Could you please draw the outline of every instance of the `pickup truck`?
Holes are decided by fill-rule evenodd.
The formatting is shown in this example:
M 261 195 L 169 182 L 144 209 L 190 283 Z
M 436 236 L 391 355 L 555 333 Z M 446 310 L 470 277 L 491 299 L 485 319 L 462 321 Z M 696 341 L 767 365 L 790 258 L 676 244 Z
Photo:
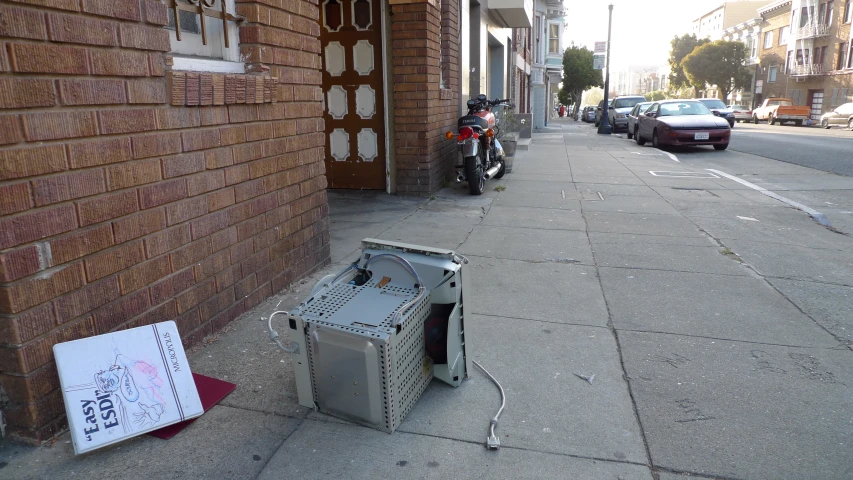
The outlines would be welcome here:
M 793 122 L 800 127 L 810 117 L 810 107 L 806 106 L 795 106 L 793 100 L 786 98 L 767 98 L 761 106 L 754 109 L 752 117 L 753 122 L 757 124 L 761 121 L 767 121 L 772 125 L 785 122 Z

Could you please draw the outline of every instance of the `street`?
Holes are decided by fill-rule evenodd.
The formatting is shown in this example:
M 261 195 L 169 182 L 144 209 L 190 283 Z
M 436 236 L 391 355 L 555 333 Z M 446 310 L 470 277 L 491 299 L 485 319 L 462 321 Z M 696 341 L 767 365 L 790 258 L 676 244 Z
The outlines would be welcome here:
M 846 176 L 853 176 L 853 131 L 837 127 L 827 130 L 815 127 L 797 127 L 790 124 L 780 125 L 738 123 L 733 130 L 733 134 L 729 149 L 734 151 L 752 154 Z
M 716 169 L 741 178 L 760 187 L 770 190 L 825 214 L 833 228 L 848 234 L 853 234 L 853 177 L 853 151 L 853 131 L 841 128 L 824 129 L 781 125 L 737 123 L 733 129 L 729 150 L 717 152 L 709 147 L 691 147 L 671 149 L 667 152 L 684 165 L 704 169 Z M 619 134 L 633 151 L 649 155 L 650 146 L 639 147 L 633 140 L 626 140 L 624 134 Z M 745 186 L 733 185 L 732 189 L 760 194 Z

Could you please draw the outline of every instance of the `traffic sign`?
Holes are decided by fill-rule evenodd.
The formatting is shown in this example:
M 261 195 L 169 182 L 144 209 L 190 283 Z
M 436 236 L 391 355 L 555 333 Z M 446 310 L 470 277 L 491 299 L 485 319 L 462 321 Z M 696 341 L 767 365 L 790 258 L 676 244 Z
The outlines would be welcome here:
M 596 70 L 603 70 L 605 66 L 605 55 L 594 54 L 593 59 L 593 68 Z
M 606 41 L 603 41 L 599 42 L 595 42 L 594 47 L 594 53 L 605 53 L 606 51 L 607 42 Z

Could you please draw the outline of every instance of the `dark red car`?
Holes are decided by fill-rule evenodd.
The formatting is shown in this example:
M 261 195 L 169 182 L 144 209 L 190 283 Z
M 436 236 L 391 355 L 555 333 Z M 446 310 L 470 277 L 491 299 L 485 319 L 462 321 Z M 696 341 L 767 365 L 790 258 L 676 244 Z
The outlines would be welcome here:
M 717 150 L 724 150 L 728 147 L 731 131 L 729 123 L 724 119 L 716 116 L 704 105 L 700 102 L 695 100 L 666 100 L 653 104 L 645 113 L 640 115 L 636 124 L 634 134 L 637 144 L 644 145 L 647 141 L 651 141 L 654 147 L 673 146 L 712 145 Z

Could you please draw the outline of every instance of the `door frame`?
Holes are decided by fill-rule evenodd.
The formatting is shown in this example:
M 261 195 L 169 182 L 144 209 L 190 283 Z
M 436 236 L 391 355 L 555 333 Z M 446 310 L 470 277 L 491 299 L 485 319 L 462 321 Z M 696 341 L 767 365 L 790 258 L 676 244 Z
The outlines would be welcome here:
M 393 54 L 393 49 L 388 48 L 388 29 L 390 25 L 387 21 L 388 11 L 387 12 L 388 4 L 385 0 L 377 0 L 381 2 L 380 7 L 380 12 L 381 20 L 380 24 L 381 32 L 381 41 L 383 50 L 382 61 L 383 74 L 382 83 L 382 95 L 385 107 L 383 123 L 385 131 L 385 173 L 386 177 L 385 188 L 386 193 L 391 194 L 396 193 L 396 168 L 391 168 L 397 166 L 391 161 L 395 156 L 395 152 L 392 153 L 391 144 L 392 133 L 390 127 L 390 111 L 392 107 L 388 77 L 389 60 Z

